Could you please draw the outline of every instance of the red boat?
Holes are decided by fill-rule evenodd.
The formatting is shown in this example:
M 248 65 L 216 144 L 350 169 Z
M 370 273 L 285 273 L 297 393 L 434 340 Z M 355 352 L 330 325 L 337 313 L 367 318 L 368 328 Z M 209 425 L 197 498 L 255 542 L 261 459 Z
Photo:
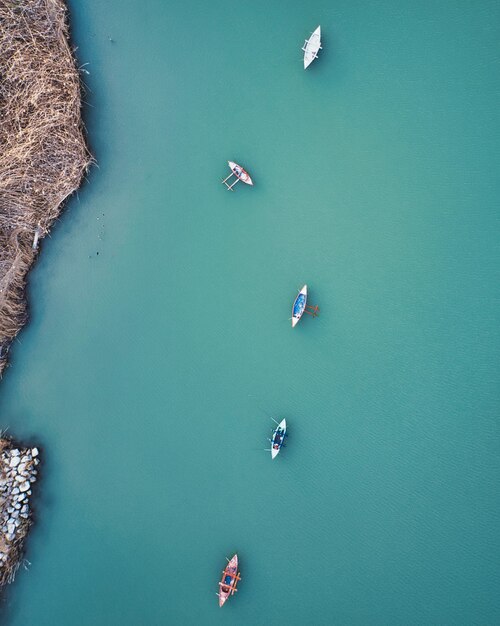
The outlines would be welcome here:
M 219 583 L 219 593 L 217 594 L 219 597 L 219 606 L 222 607 L 230 595 L 233 595 L 237 591 L 236 586 L 238 581 L 241 580 L 238 570 L 238 558 L 236 553 L 230 560 L 228 558 L 228 563 L 225 569 L 222 573 L 222 577 Z

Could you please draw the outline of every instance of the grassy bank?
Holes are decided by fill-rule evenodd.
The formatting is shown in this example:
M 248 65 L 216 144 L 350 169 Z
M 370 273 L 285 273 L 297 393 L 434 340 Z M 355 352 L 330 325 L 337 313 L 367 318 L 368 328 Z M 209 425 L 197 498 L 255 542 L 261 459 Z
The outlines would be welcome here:
M 81 85 L 73 53 L 69 44 L 66 5 L 60 0 L 0 0 L 0 376 L 6 366 L 9 346 L 27 320 L 25 287 L 27 274 L 37 254 L 37 241 L 46 236 L 62 209 L 65 200 L 78 188 L 91 160 L 85 141 L 81 117 Z

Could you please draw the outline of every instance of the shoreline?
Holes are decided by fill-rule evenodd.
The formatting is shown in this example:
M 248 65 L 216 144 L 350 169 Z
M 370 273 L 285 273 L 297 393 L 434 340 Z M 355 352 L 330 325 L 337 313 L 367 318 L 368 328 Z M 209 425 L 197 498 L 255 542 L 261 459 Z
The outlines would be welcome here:
M 86 142 L 81 114 L 81 81 L 69 36 L 68 11 L 64 0 L 25 0 L 21 3 L 0 0 L 0 114 L 0 264 L 0 380 L 8 364 L 8 355 L 11 344 L 28 320 L 26 285 L 27 276 L 38 255 L 39 245 L 63 210 L 65 201 L 80 185 L 92 162 L 92 158 Z M 24 556 L 25 541 L 33 521 L 31 505 L 32 485 L 36 482 L 40 460 L 38 447 L 21 444 L 0 432 L 0 589 L 12 582 Z
M 0 0 L 0 50 L 0 116 L 4 123 L 0 127 L 0 378 L 8 364 L 8 353 L 12 342 L 28 320 L 26 289 L 27 275 L 37 257 L 39 243 L 48 233 L 63 209 L 65 201 L 79 186 L 92 161 L 86 142 L 81 114 L 81 81 L 69 39 L 68 12 L 64 0 L 23 0 L 22 5 Z

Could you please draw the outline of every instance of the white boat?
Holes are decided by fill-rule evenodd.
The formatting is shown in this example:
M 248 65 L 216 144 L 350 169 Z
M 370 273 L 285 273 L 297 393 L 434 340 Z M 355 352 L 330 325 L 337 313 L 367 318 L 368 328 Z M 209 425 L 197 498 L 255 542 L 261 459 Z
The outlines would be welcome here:
M 272 459 L 274 459 L 279 453 L 283 445 L 286 434 L 286 419 L 283 419 L 277 426 L 275 430 L 274 428 L 273 435 L 271 441 L 271 449 Z
M 309 39 L 306 39 L 304 45 L 302 49 L 304 52 L 304 70 L 312 63 L 314 59 L 318 58 L 318 51 L 322 49 L 321 42 L 321 28 L 319 25 L 316 30 L 312 34 Z
M 306 308 L 307 300 L 307 285 L 304 285 L 298 294 L 293 304 L 292 309 L 292 328 L 298 323 L 302 316 Z
M 240 165 L 232 161 L 228 161 L 228 164 L 231 170 L 231 174 L 229 176 L 222 180 L 222 183 L 226 185 L 227 189 L 232 191 L 237 182 L 241 181 L 248 185 L 253 186 L 253 182 L 250 176 L 246 170 Z M 230 183 L 226 182 L 233 177 L 235 177 L 235 181 Z

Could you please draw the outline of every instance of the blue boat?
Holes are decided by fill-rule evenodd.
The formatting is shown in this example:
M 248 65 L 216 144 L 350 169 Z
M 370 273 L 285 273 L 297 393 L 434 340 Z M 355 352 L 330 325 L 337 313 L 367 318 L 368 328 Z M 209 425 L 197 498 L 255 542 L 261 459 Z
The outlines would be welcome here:
M 307 300 L 307 285 L 304 285 L 298 294 L 293 304 L 292 311 L 292 328 L 298 323 L 302 316 L 306 308 Z

